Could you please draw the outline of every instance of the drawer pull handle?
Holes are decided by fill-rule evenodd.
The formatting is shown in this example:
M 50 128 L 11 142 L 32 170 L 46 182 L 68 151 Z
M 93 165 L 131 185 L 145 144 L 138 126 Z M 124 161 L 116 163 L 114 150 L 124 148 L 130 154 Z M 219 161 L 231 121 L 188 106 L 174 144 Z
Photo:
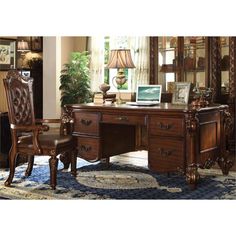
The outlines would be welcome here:
M 121 116 L 114 118 L 119 121 L 128 121 L 128 118 L 125 116 Z
M 88 120 L 82 119 L 79 121 L 84 125 L 89 126 L 92 122 L 92 120 Z
M 172 126 L 172 124 L 163 124 L 161 121 L 158 126 L 159 126 L 160 129 L 165 130 L 169 130 Z
M 165 157 L 169 156 L 173 153 L 172 152 L 171 150 L 164 150 L 163 148 L 159 148 L 158 150 L 160 154 L 160 156 Z
M 91 151 L 92 147 L 90 146 L 81 145 L 80 148 L 81 151 L 83 152 L 83 151 L 87 152 Z

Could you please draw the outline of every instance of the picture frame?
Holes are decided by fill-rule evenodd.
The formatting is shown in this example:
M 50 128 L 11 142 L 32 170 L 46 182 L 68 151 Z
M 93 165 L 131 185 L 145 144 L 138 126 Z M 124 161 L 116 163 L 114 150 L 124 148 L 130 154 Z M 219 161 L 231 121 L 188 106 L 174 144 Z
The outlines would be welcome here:
M 187 105 L 189 100 L 189 96 L 191 83 L 185 82 L 175 82 L 174 85 L 174 90 L 172 98 L 172 104 L 178 104 Z
M 31 37 L 31 51 L 40 52 L 42 51 L 42 44 L 43 46 L 42 41 L 42 37 L 36 36 L 38 37 Z
M 16 68 L 16 41 L 15 39 L 1 38 L 0 39 L 0 71 L 6 71 L 13 68 Z
M 30 77 L 30 71 L 28 70 L 23 70 L 19 73 L 23 76 L 26 77 Z

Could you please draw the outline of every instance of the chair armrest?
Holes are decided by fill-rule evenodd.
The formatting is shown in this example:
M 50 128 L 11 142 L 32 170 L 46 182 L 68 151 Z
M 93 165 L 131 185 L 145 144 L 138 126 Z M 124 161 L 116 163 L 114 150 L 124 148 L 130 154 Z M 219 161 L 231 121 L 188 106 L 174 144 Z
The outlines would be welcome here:
M 10 125 L 11 129 L 21 131 L 28 131 L 26 132 L 33 131 L 47 131 L 49 130 L 49 126 L 45 125 L 18 125 L 12 124 Z
M 11 129 L 15 130 L 15 132 L 18 131 L 23 131 L 27 132 L 31 131 L 33 135 L 32 139 L 34 151 L 35 151 L 35 154 L 41 154 L 42 152 L 42 150 L 39 143 L 38 137 L 39 133 L 43 131 L 47 131 L 49 130 L 49 126 L 45 125 L 18 125 L 12 124 L 10 125 Z
M 67 135 L 72 132 L 70 132 L 71 128 L 70 129 L 72 122 L 73 124 L 73 120 L 72 118 L 67 116 L 63 114 L 61 119 L 36 119 L 35 122 L 40 124 L 45 123 L 59 123 L 60 125 L 60 134 L 63 135 Z

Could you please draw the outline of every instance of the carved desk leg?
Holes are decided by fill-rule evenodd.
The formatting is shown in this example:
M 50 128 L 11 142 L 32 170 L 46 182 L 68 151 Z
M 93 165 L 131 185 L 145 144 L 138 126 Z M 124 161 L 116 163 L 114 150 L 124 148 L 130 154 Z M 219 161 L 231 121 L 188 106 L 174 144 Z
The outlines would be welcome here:
M 72 114 L 72 110 L 68 108 L 65 108 L 63 113 L 61 117 L 61 124 L 60 131 L 61 135 L 72 135 L 73 127 L 74 119 L 73 121 Z M 69 152 L 65 152 L 60 155 L 60 160 L 63 164 L 64 165 L 64 169 L 68 169 L 71 162 L 71 153 Z
M 192 164 L 188 166 L 186 174 L 186 179 L 188 183 L 189 184 L 191 189 L 195 189 L 198 182 L 200 178 L 200 176 L 197 170 L 198 170 L 198 168 L 196 164 Z
M 229 137 L 231 132 L 232 132 L 233 127 L 233 123 L 231 114 L 228 111 L 224 110 L 223 112 L 222 110 L 221 129 L 221 145 L 220 156 L 218 160 L 218 164 L 220 167 L 224 175 L 228 175 L 230 169 L 233 165 L 235 160 L 234 161 L 234 156 L 232 159 L 228 150 L 227 149 L 227 137 Z
M 186 180 L 190 186 L 191 189 L 195 189 L 200 177 L 200 176 L 197 170 L 198 170 L 198 167 L 196 159 L 196 137 L 198 122 L 198 120 L 196 116 L 194 111 L 191 111 L 193 112 L 189 114 L 186 121 L 186 126 L 188 134 L 189 140 L 189 150 L 188 155 L 189 159 L 188 164 L 189 162 L 186 172 Z

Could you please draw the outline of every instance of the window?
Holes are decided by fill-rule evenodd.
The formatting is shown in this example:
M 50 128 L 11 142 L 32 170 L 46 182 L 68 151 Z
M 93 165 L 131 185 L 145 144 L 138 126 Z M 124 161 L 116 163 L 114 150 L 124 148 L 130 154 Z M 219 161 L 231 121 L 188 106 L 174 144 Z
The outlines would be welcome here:
M 117 92 L 117 86 L 114 80 L 113 84 L 113 79 L 117 74 L 117 69 L 108 69 L 107 66 L 110 50 L 115 49 L 123 48 L 131 50 L 132 58 L 135 65 L 135 69 L 126 69 L 125 72 L 127 81 L 122 87 L 118 88 L 121 92 L 130 92 L 135 91 L 137 84 L 149 84 L 149 37 L 135 37 L 121 36 L 117 37 L 105 36 L 97 36 L 89 38 L 89 50 L 91 53 L 90 74 L 91 76 L 91 90 L 94 92 L 99 91 L 99 85 L 103 83 L 109 84 L 111 88 L 110 88 L 109 92 Z
M 110 85 L 111 87 L 110 91 L 117 91 L 117 89 L 118 89 L 124 92 L 130 92 L 131 90 L 131 74 L 129 71 L 129 69 L 125 69 L 125 73 L 127 80 L 127 82 L 123 85 L 119 87 L 120 86 L 117 86 L 113 80 L 113 79 L 117 74 L 117 69 L 109 69 L 107 68 L 107 64 L 108 62 L 110 49 L 125 48 L 129 48 L 128 45 L 128 37 L 116 37 L 114 38 L 107 36 L 105 37 L 104 38 L 104 74 L 103 79 L 104 77 L 104 83 L 106 83 Z

